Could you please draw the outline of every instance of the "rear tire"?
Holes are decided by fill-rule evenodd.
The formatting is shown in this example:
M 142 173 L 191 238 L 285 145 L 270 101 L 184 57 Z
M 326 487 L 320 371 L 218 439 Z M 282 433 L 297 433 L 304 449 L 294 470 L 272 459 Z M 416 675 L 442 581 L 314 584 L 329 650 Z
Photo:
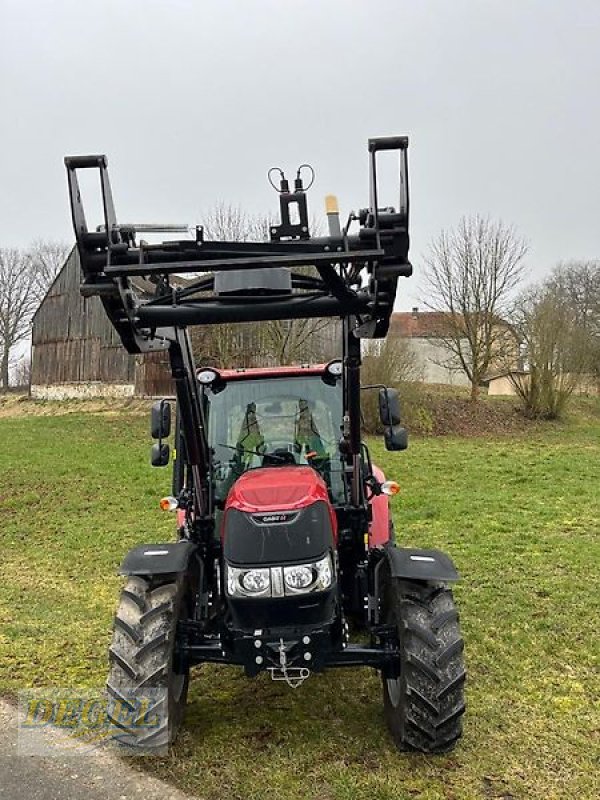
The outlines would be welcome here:
M 429 753 L 443 753 L 453 749 L 462 734 L 462 717 L 465 711 L 464 694 L 465 672 L 463 656 L 464 647 L 459 628 L 458 617 L 451 590 L 444 585 L 404 581 L 392 579 L 389 585 L 386 599 L 387 623 L 397 625 L 401 659 L 401 677 L 394 679 L 383 678 L 384 711 L 387 724 L 397 747 L 402 750 L 413 750 Z
M 107 680 L 108 705 L 107 709 L 109 721 L 120 729 L 116 739 L 120 744 L 136 748 L 156 749 L 172 742 L 183 719 L 189 683 L 189 667 L 179 662 L 175 651 L 177 624 L 184 606 L 186 583 L 183 577 L 172 579 L 130 576 L 122 590 L 114 621 L 113 637 L 109 652 L 109 674 Z M 143 714 L 136 719 L 131 701 L 144 696 L 144 690 L 150 690 Z M 149 726 L 144 724 L 144 713 L 146 718 L 156 720 L 156 724 Z

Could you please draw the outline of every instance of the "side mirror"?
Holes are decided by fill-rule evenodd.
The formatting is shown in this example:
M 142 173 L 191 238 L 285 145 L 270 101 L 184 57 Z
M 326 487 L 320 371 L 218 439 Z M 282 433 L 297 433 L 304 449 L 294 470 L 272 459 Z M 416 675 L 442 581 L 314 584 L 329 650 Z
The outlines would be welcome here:
M 401 421 L 401 411 L 398 390 L 390 388 L 381 388 L 379 391 L 379 410 L 381 423 L 387 428 L 399 425 Z
M 151 410 L 151 434 L 152 438 L 160 441 L 170 435 L 171 425 L 171 407 L 169 402 L 163 399 L 154 403 Z
M 168 443 L 157 443 L 152 446 L 151 453 L 151 463 L 153 467 L 162 467 L 168 465 L 170 456 L 170 448 Z
M 406 450 L 408 446 L 408 432 L 404 427 L 396 426 L 386 428 L 384 435 L 384 440 L 385 446 L 388 451 L 399 451 Z

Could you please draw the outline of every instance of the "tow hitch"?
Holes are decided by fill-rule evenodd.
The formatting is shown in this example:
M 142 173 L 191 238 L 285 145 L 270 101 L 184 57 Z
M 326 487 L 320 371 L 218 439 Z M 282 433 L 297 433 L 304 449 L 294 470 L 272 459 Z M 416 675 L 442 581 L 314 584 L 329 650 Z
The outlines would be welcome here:
M 284 681 L 292 689 L 298 688 L 309 677 L 311 673 L 309 669 L 304 667 L 288 666 L 288 662 L 286 648 L 283 638 L 280 638 L 278 650 L 279 660 L 279 667 L 268 667 L 272 681 Z

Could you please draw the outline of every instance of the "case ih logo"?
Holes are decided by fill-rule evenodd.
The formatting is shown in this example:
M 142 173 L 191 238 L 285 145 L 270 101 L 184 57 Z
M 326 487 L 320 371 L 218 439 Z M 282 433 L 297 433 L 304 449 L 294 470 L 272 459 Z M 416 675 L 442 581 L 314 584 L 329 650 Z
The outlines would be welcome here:
M 297 517 L 297 512 L 293 512 L 291 513 L 277 513 L 258 515 L 252 515 L 252 520 L 255 524 L 262 525 L 268 525 L 290 523 Z

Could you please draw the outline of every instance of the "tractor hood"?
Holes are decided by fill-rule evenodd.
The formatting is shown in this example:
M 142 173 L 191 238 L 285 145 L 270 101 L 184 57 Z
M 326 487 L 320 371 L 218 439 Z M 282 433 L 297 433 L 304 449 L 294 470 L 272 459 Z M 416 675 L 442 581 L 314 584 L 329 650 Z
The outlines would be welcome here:
M 301 509 L 319 500 L 329 502 L 327 488 L 323 480 L 313 468 L 305 466 L 279 466 L 275 467 L 261 467 L 244 473 L 235 483 L 229 493 L 226 503 L 226 508 L 235 508 L 243 512 L 252 513 L 286 511 Z
M 232 563 L 245 564 L 288 563 L 317 558 L 334 546 L 337 533 L 336 515 L 329 499 L 326 485 L 316 471 L 307 466 L 282 466 L 278 467 L 262 467 L 244 473 L 236 482 L 230 491 L 226 502 L 222 532 L 225 558 Z

